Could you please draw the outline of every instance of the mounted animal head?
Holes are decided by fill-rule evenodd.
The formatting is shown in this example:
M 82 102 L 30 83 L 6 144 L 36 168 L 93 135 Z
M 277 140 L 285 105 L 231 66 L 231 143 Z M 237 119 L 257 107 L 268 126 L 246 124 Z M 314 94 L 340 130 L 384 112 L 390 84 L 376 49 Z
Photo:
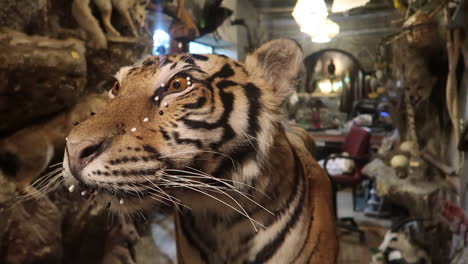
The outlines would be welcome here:
M 200 187 L 208 188 L 215 185 L 230 184 L 230 188 L 242 189 L 260 177 L 262 168 L 270 152 L 271 146 L 282 116 L 283 103 L 291 91 L 302 60 L 302 51 L 294 40 L 280 39 L 265 44 L 248 57 L 244 65 L 221 55 L 203 55 L 187 54 L 150 57 L 141 64 L 122 68 L 116 75 L 117 81 L 109 94 L 112 98 L 103 112 L 97 114 L 75 127 L 68 136 L 64 160 L 64 175 L 67 185 L 80 188 L 84 193 L 99 190 L 99 200 L 117 202 L 117 210 L 124 206 L 118 205 L 124 203 L 125 210 L 129 211 L 153 204 L 155 198 L 164 200 L 168 191 L 178 198 L 185 194 L 197 195 Z M 189 203 L 194 199 L 190 198 L 185 201 Z
M 425 231 L 416 218 L 408 218 L 394 225 L 386 234 L 383 241 L 379 247 L 379 251 L 384 253 L 387 263 L 397 263 L 420 264 L 430 264 L 431 261 L 427 253 L 421 245 L 420 239 L 424 236 Z M 395 255 L 401 256 L 401 260 L 395 259 Z

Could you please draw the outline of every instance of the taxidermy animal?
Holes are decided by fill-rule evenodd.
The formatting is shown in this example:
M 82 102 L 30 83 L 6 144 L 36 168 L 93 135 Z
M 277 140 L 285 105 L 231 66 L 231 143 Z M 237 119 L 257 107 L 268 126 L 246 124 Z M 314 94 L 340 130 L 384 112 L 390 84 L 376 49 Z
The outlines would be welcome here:
M 408 218 L 398 223 L 387 232 L 378 250 L 377 254 L 373 256 L 371 264 L 432 264 L 430 257 L 421 245 L 424 242 L 418 241 L 417 236 L 425 233 L 425 230 L 420 230 L 420 226 L 415 218 Z
M 106 109 L 76 126 L 69 134 L 65 152 L 63 177 L 69 191 L 78 191 L 86 195 L 92 193 L 96 200 L 115 212 L 126 213 L 153 207 L 157 202 L 172 203 L 176 206 L 175 217 L 178 263 L 335 263 L 337 248 L 330 182 L 324 171 L 320 168 L 305 145 L 311 146 L 310 138 L 303 140 L 305 133 L 290 132 L 281 122 L 284 103 L 291 91 L 302 61 L 302 50 L 294 40 L 280 39 L 266 43 L 246 58 L 245 65 L 221 55 L 203 55 L 189 54 L 154 56 L 137 65 L 123 68 L 116 74 L 116 82 L 110 93 L 111 99 Z
M 190 41 L 200 36 L 200 32 L 197 26 L 193 17 L 185 7 L 185 0 L 177 0 L 177 4 L 176 15 L 169 28 L 170 36 L 174 39 L 178 41 Z
M 200 36 L 202 36 L 214 32 L 217 28 L 223 24 L 226 19 L 232 15 L 233 11 L 227 8 L 221 6 L 223 0 L 213 0 L 211 1 L 206 1 L 203 8 L 201 16 L 199 20 L 199 24 Z
M 92 0 L 99 10 L 102 18 L 102 20 L 107 36 L 106 36 L 101 28 L 97 19 L 95 18 L 89 5 L 91 0 L 74 0 L 72 3 L 72 14 L 80 26 L 88 33 L 89 39 L 89 43 L 91 47 L 100 49 L 107 48 L 107 38 L 116 39 L 122 36 L 113 26 L 111 22 L 112 10 L 115 9 L 122 15 L 130 29 L 134 37 L 139 37 L 138 29 L 135 25 L 134 20 L 137 22 L 140 27 L 144 27 L 146 16 L 146 12 L 145 8 L 148 4 L 150 0 Z
M 119 220 L 120 224 L 112 228 L 106 240 L 106 246 L 105 252 L 108 253 L 103 257 L 102 264 L 137 264 L 134 246 L 138 241 L 140 237 L 135 227 L 132 223 L 128 223 L 122 216 Z
M 0 170 L 16 182 L 17 190 L 21 193 L 25 193 L 26 189 L 47 167 L 52 158 L 58 153 L 62 153 L 65 145 L 64 139 L 73 126 L 73 122 L 87 118 L 91 112 L 98 112 L 105 106 L 108 99 L 105 94 L 93 94 L 88 96 L 69 111 L 63 114 L 58 115 L 46 122 L 28 127 L 21 130 L 10 136 L 0 140 Z

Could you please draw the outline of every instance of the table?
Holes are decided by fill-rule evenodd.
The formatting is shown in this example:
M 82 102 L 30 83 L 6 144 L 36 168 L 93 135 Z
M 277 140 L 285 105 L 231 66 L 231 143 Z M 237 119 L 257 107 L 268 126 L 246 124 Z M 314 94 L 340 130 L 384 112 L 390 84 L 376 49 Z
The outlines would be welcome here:
M 316 144 L 317 148 L 317 160 L 327 157 L 331 154 L 341 152 L 341 146 L 345 140 L 347 133 L 339 130 L 325 130 L 321 131 L 315 131 L 309 132 L 312 136 Z M 386 132 L 371 133 L 370 145 L 371 151 L 377 151 L 383 139 L 386 135 Z

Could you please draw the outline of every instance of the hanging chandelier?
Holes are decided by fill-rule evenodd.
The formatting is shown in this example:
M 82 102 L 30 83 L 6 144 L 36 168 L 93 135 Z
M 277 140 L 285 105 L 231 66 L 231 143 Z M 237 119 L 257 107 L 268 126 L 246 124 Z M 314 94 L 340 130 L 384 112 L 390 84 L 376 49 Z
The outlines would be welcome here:
M 339 25 L 327 18 L 328 12 L 325 2 L 322 0 L 298 0 L 293 10 L 292 15 L 295 20 L 299 26 L 300 30 L 311 37 L 313 42 L 322 43 L 328 42 L 339 33 Z

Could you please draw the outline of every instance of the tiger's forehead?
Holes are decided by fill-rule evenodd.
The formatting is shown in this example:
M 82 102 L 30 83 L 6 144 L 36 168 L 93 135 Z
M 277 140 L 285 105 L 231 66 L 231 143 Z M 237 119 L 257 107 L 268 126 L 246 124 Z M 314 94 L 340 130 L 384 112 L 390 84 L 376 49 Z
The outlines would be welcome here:
M 152 56 L 146 59 L 141 63 L 131 66 L 127 66 L 123 67 L 115 74 L 115 78 L 121 83 L 131 76 L 141 75 L 139 74 L 148 75 L 146 74 L 153 75 L 158 74 L 163 79 L 174 73 L 190 68 L 191 69 L 197 69 L 202 73 L 209 74 L 215 71 L 221 67 L 227 62 L 231 61 L 239 65 L 237 62 L 223 55 L 209 54 L 179 54 L 175 55 L 168 55 Z

